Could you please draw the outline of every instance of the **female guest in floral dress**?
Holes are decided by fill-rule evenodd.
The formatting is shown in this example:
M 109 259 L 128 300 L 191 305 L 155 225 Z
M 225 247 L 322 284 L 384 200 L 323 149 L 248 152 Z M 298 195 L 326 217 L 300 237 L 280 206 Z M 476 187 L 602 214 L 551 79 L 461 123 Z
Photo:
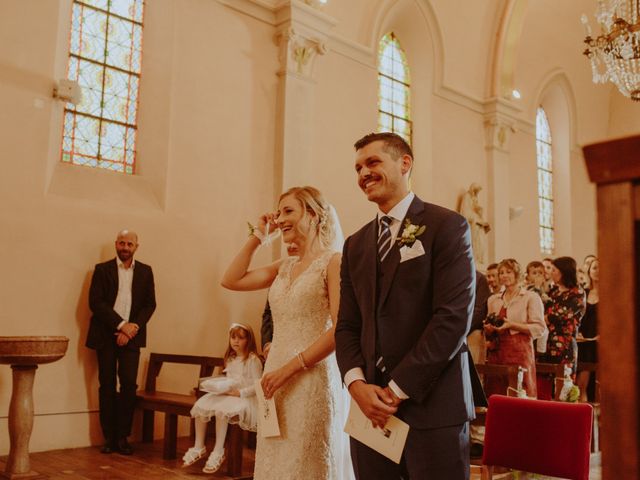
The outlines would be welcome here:
M 545 361 L 557 364 L 569 365 L 573 368 L 571 373 L 575 375 L 577 364 L 577 336 L 579 327 L 586 308 L 586 300 L 584 291 L 578 286 L 576 263 L 572 257 L 560 257 L 553 260 L 551 277 L 555 285 L 549 292 L 549 298 L 545 306 L 545 312 L 549 333 Z
M 597 313 L 599 298 L 599 261 L 594 257 L 590 263 L 586 271 L 589 279 L 586 294 L 587 301 L 585 314 L 580 325 L 578 336 L 578 362 L 597 363 L 597 342 L 598 338 L 597 317 Z M 586 370 L 577 372 L 577 384 L 580 389 L 580 401 L 585 402 L 588 400 L 595 401 L 595 381 L 590 371 Z
M 500 262 L 498 269 L 499 282 L 505 288 L 502 292 L 491 296 L 488 301 L 488 316 L 484 326 L 485 335 L 487 340 L 487 363 L 506 365 L 517 365 L 526 369 L 523 376 L 523 387 L 529 397 L 536 397 L 536 376 L 533 340 L 541 336 L 546 330 L 543 318 L 543 305 L 539 295 L 523 287 L 520 282 L 521 268 L 515 259 L 507 259 Z M 488 376 L 485 381 L 485 391 L 488 396 L 492 394 L 506 394 L 508 385 L 502 377 Z

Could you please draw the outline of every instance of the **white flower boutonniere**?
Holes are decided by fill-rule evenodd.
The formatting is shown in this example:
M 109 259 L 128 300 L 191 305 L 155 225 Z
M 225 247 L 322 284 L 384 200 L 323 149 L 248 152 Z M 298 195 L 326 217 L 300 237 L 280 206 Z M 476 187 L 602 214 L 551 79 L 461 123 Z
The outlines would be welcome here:
M 400 235 L 397 239 L 399 245 L 404 246 L 411 247 L 416 241 L 418 236 L 422 235 L 427 228 L 423 225 L 418 225 L 412 224 L 408 217 L 405 221 L 404 229 L 402 231 Z

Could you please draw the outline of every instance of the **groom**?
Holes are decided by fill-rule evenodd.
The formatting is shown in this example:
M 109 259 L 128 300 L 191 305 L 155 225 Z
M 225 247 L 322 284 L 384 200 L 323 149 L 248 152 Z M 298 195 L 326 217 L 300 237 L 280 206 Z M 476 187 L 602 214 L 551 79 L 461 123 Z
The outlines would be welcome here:
M 341 300 L 335 336 L 337 361 L 350 394 L 374 425 L 382 427 L 392 413 L 409 424 L 410 428 L 400 466 L 352 438 L 350 451 L 357 479 L 396 479 L 461 480 L 469 478 L 469 453 L 468 422 L 474 415 L 466 339 L 473 311 L 475 272 L 473 264 L 469 227 L 465 218 L 450 210 L 422 201 L 409 190 L 408 181 L 413 162 L 412 149 L 400 136 L 392 133 L 376 133 L 365 136 L 355 144 L 358 184 L 369 200 L 377 204 L 379 210 L 376 218 L 345 241 L 341 270 Z

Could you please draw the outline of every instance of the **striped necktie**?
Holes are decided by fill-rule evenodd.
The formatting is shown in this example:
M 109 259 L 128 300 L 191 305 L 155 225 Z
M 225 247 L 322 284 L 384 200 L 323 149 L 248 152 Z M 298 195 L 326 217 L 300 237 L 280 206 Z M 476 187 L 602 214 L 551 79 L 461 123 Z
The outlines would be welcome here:
M 390 226 L 392 221 L 392 218 L 388 216 L 382 216 L 379 221 L 379 234 L 377 244 L 378 255 L 381 262 L 385 259 L 389 252 L 392 246 L 392 242 Z

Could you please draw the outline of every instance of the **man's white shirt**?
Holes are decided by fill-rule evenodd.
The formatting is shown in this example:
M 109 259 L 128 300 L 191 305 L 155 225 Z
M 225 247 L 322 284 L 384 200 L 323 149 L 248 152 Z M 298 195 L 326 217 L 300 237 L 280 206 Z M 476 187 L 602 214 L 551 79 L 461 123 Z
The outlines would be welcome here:
M 120 330 L 124 324 L 129 322 L 132 302 L 132 283 L 135 264 L 135 260 L 132 260 L 131 266 L 127 269 L 119 258 L 116 258 L 118 275 L 118 291 L 113 308 L 114 310 L 124 320 L 118 325 L 117 329 Z

